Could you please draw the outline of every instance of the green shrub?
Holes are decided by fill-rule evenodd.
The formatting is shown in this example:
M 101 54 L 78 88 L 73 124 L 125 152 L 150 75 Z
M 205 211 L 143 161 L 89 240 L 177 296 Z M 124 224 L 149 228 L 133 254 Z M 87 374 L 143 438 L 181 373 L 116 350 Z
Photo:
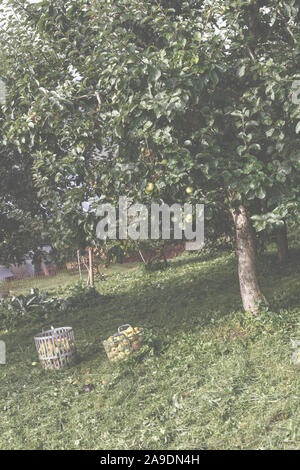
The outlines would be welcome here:
M 14 323 L 21 317 L 27 316 L 31 318 L 36 317 L 42 317 L 47 318 L 52 314 L 60 312 L 66 312 L 81 307 L 93 306 L 102 297 L 94 287 L 77 284 L 64 289 L 65 297 L 52 297 L 48 292 L 41 292 L 36 288 L 31 289 L 30 294 L 26 295 L 12 296 L 11 298 L 0 300 L 0 328 L 4 328 L 10 326 Z

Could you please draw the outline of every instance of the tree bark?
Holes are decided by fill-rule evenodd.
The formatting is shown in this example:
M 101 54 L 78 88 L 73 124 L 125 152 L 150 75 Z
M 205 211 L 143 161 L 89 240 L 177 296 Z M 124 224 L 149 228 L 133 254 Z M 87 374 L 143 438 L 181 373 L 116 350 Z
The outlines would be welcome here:
M 44 260 L 42 260 L 41 263 L 41 268 L 45 276 L 49 276 L 49 271 Z
M 276 241 L 278 253 L 278 259 L 280 263 L 283 263 L 287 261 L 288 253 L 288 244 L 287 231 L 287 227 L 285 222 L 284 220 L 284 225 L 280 227 L 276 230 Z
M 246 209 L 242 204 L 237 209 L 232 210 L 232 214 L 236 232 L 237 253 L 238 263 L 238 270 L 240 289 L 244 310 L 252 312 L 255 316 L 257 314 L 258 306 L 258 302 L 262 301 L 266 304 L 267 302 L 263 294 L 260 289 L 257 278 L 256 267 L 256 258 L 255 241 L 252 227 L 249 220 Z

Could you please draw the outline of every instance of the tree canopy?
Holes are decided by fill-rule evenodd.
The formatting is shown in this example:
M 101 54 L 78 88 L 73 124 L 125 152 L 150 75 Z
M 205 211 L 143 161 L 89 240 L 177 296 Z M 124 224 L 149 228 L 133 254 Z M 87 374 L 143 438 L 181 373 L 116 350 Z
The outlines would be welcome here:
M 15 14 L 8 15 L 7 24 L 0 34 L 2 71 L 8 87 L 7 105 L 3 108 L 1 145 L 15 154 L 25 156 L 32 162 L 32 176 L 40 200 L 48 210 L 53 228 L 60 220 L 63 228 L 66 213 L 90 234 L 94 223 L 80 212 L 81 203 L 96 196 L 101 201 L 116 202 L 118 195 L 123 194 L 142 202 L 153 201 L 206 203 L 206 222 L 213 224 L 222 211 L 232 214 L 235 224 L 237 213 L 244 214 L 250 228 L 250 217 L 258 230 L 283 224 L 283 219 L 299 214 L 299 107 L 292 101 L 293 84 L 299 77 L 299 9 L 296 1 L 231 0 L 201 1 L 182 1 L 94 0 L 43 1 L 31 5 L 23 0 L 9 0 Z M 66 224 L 62 230 L 72 236 L 74 225 Z M 107 152 L 104 156 L 101 151 L 105 146 Z

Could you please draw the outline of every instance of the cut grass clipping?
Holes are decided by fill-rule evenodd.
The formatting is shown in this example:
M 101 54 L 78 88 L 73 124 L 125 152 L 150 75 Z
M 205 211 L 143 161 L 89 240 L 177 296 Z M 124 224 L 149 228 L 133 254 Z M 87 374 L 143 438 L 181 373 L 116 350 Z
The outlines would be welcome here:
M 234 255 L 222 253 L 211 259 L 187 253 L 171 261 L 169 268 L 160 272 L 146 273 L 140 268 L 114 273 L 96 287 L 107 299 L 89 307 L 83 306 L 60 313 L 46 321 L 56 326 L 69 325 L 73 327 L 81 362 L 70 368 L 59 372 L 44 371 L 38 362 L 33 337 L 45 325 L 45 319 L 28 317 L 19 325 L 0 332 L 0 339 L 6 342 L 8 364 L 0 366 L 0 449 L 261 449 L 300 449 L 300 372 L 292 363 L 291 339 L 300 339 L 299 309 L 299 250 L 294 249 L 289 263 L 281 269 L 277 264 L 275 254 L 267 252 L 259 267 L 262 287 L 268 298 L 272 300 L 272 306 L 254 318 L 242 312 Z M 101 341 L 114 333 L 120 325 L 127 323 L 145 328 L 144 343 L 140 350 L 129 356 L 128 360 L 113 364 L 108 360 Z M 24 292 L 34 285 L 28 282 L 23 284 Z M 55 288 L 52 277 L 51 288 Z

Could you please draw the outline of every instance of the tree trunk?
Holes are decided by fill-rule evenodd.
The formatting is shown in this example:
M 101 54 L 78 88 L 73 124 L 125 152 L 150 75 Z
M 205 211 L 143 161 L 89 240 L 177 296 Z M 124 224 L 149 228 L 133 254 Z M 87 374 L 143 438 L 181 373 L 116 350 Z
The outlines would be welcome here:
M 41 263 L 41 268 L 45 276 L 49 276 L 49 271 L 44 260 L 42 260 Z
M 257 278 L 256 267 L 256 262 L 255 241 L 253 231 L 245 207 L 242 205 L 231 212 L 233 217 L 236 233 L 237 252 L 238 264 L 238 270 L 240 289 L 244 310 L 252 312 L 256 316 L 258 308 L 258 302 L 261 301 L 267 303 L 265 298 L 260 289 Z
M 284 221 L 284 225 L 280 227 L 276 230 L 276 241 L 278 253 L 278 259 L 280 263 L 283 263 L 287 261 L 288 253 L 288 247 L 287 228 L 286 224 Z

